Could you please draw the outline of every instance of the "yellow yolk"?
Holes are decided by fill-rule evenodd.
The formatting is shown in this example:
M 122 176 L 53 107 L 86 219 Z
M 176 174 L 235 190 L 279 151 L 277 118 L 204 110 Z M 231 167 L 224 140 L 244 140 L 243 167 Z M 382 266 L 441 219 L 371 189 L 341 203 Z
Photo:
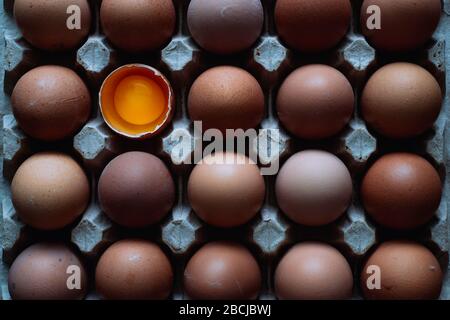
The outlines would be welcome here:
M 162 89 L 157 83 L 143 76 L 133 75 L 134 76 L 129 76 L 121 80 L 115 91 L 114 98 L 115 109 L 121 118 L 127 122 L 134 125 L 143 125 L 148 124 L 158 119 L 163 113 L 165 111 L 166 99 Z

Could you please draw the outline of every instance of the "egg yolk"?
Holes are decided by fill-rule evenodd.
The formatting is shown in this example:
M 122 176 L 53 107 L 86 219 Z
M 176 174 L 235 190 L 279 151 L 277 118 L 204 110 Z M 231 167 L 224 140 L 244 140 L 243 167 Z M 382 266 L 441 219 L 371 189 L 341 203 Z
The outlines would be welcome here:
M 114 102 L 116 110 L 120 117 L 127 122 L 134 125 L 144 125 L 152 122 L 158 119 L 164 112 L 166 103 L 166 99 L 162 89 L 157 83 L 143 76 L 133 75 L 134 76 L 129 76 L 120 81 L 115 91 Z

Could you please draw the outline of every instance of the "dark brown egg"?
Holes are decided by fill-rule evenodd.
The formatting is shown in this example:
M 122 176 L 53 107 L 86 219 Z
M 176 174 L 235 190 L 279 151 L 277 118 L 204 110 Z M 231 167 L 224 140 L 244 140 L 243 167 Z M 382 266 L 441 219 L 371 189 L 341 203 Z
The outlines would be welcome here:
M 115 243 L 106 250 L 100 258 L 96 268 L 95 280 L 98 293 L 104 298 L 115 300 L 160 300 L 168 298 L 172 290 L 173 284 L 173 271 L 169 260 L 162 250 L 156 244 L 143 240 L 122 240 Z
M 425 44 L 431 37 L 439 22 L 441 13 L 441 0 L 428 0 L 424 1 L 410 0 L 364 0 L 361 11 L 361 28 L 371 45 L 378 49 L 386 51 L 395 52 L 413 50 Z M 379 28 L 374 28 L 374 24 L 377 11 L 372 10 L 373 6 L 379 7 L 379 17 L 377 18 L 380 22 Z
M 11 185 L 12 201 L 15 209 L 18 215 L 23 222 L 37 229 L 50 230 L 59 229 L 64 227 L 76 220 L 85 210 L 88 204 L 90 196 L 90 189 L 88 180 L 82 168 L 69 156 L 61 153 L 51 152 L 42 152 L 32 156 L 22 163 L 15 174 Z
M 337 70 L 331 67 L 324 65 L 310 65 L 299 68 L 291 73 L 283 83 L 279 91 L 277 99 L 277 109 L 280 120 L 287 130 L 299 138 L 308 139 L 323 139 L 334 135 L 340 132 L 347 124 L 352 116 L 354 105 L 354 93 L 351 85 L 345 76 Z
M 434 122 L 440 113 L 442 102 L 442 93 L 439 85 L 435 78 L 426 70 L 418 65 L 407 63 L 393 63 L 385 66 L 380 69 L 370 78 L 365 87 L 362 94 L 361 103 L 362 115 L 369 126 L 384 136 L 391 138 L 408 138 L 416 136 L 431 128 Z
M 264 113 L 264 94 L 257 80 L 249 73 L 242 69 L 230 66 L 222 66 L 209 69 L 198 77 L 191 87 L 188 100 L 188 108 L 191 119 L 195 121 L 202 121 L 202 128 L 205 130 L 212 128 L 221 129 L 224 133 L 226 129 L 247 129 L 256 127 L 262 120 Z
M 275 8 L 275 21 L 278 34 L 285 43 L 292 48 L 304 52 L 318 52 L 330 49 L 338 44 L 344 37 L 348 31 L 351 20 L 352 8 L 349 0 L 277 0 Z
M 367 213 L 377 222 L 386 227 L 396 229 L 410 229 L 418 227 L 429 221 L 433 216 L 439 205 L 442 191 L 441 181 L 437 172 L 429 162 L 417 155 L 406 153 L 393 153 L 384 156 L 374 163 L 365 176 L 362 183 L 361 194 L 364 206 Z
M 13 300 L 72 300 L 83 299 L 86 293 L 88 288 L 86 272 L 80 260 L 66 245 L 59 243 L 39 243 L 31 246 L 24 250 L 14 261 L 9 271 L 8 282 L 9 292 Z
M 241 225 L 247 222 L 255 216 L 262 206 L 265 194 L 265 184 L 257 165 L 248 158 L 243 155 L 230 153 L 218 153 L 206 157 L 196 166 L 189 177 L 188 186 L 188 195 L 190 203 L 195 213 L 208 224 L 219 227 L 233 227 Z
M 81 45 L 82 41 L 86 38 L 90 30 L 91 22 L 91 11 L 87 0 L 60 0 L 56 1 L 40 0 L 14 0 L 14 17 L 25 39 L 34 46 L 43 50 L 56 51 L 74 49 Z
M 184 286 L 187 296 L 192 299 L 213 300 L 245 300 L 256 299 L 259 294 L 261 286 L 261 273 L 257 262 L 250 252 L 244 247 L 238 244 L 227 242 L 213 242 L 207 244 L 195 253 L 188 263 L 184 273 Z
M 253 45 L 260 35 L 263 27 L 264 15 L 263 8 L 260 0 L 192 0 L 189 5 L 187 16 L 187 21 L 190 32 L 195 41 L 204 49 L 213 53 L 220 54 L 231 54 L 239 52 L 249 48 Z
M 345 257 L 337 250 L 328 244 L 315 242 L 306 242 L 293 246 L 281 260 L 275 272 L 275 291 L 278 298 L 285 300 L 339 300 L 351 298 L 353 285 L 353 278 L 352 271 Z
M 153 155 L 142 152 L 129 152 L 121 155 L 112 160 L 104 169 L 99 180 L 98 191 L 99 201 L 102 209 L 114 222 L 127 227 L 144 227 L 158 222 L 169 212 L 173 205 L 175 196 L 175 188 L 172 176 L 163 162 L 158 158 Z
M 87 120 L 90 114 L 91 108 L 91 101 L 90 94 L 86 86 L 80 77 L 72 70 L 64 67 L 49 65 L 35 68 L 28 72 L 19 79 L 13 91 L 11 99 L 13 113 L 20 127 L 30 136 L 37 139 L 51 141 L 64 139 L 70 137 L 76 133 Z
M 369 258 L 364 267 L 361 274 L 361 287 L 365 298 L 373 300 L 428 300 L 438 298 L 441 291 L 443 276 L 441 268 L 436 258 L 430 250 L 420 244 L 408 241 L 397 241 L 399 240 L 382 243 Z
M 144 52 L 159 49 L 163 46 L 168 43 L 175 29 L 176 19 L 176 12 L 172 0 L 103 0 L 101 5 L 100 14 L 100 18 L 103 31 L 111 43 L 120 49 L 130 52 Z
M 316 150 L 306 150 L 298 153 L 289 158 L 280 171 L 277 178 L 275 188 L 278 204 L 282 211 L 291 219 L 297 223 L 309 226 L 320 226 L 333 222 L 344 213 L 350 204 L 352 197 L 352 182 L 350 174 L 344 163 L 338 158 L 332 154 L 324 151 Z

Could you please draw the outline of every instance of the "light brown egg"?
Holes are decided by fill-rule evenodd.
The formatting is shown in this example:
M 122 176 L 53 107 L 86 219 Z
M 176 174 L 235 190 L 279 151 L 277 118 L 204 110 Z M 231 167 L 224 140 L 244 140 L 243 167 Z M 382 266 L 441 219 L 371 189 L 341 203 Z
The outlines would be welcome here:
M 15 174 L 11 185 L 12 201 L 15 209 L 21 221 L 37 229 L 50 230 L 59 229 L 64 227 L 76 220 L 84 211 L 88 205 L 90 194 L 90 187 L 87 177 L 80 165 L 69 156 L 65 154 L 53 152 L 41 152 L 32 156 L 22 163 Z
M 196 79 L 191 88 L 188 99 L 188 109 L 190 117 L 193 121 L 202 121 L 202 126 L 204 130 L 215 128 L 224 131 L 227 129 L 247 129 L 257 127 L 261 121 L 264 115 L 264 94 L 258 82 L 251 74 L 244 70 L 236 67 L 228 66 L 220 66 L 208 70 L 202 74 Z
M 423 68 L 415 64 L 399 62 L 386 65 L 377 71 L 368 81 L 362 93 L 361 102 L 362 115 L 370 127 L 382 135 L 391 138 L 410 138 L 421 134 L 432 127 L 441 110 L 442 100 L 442 93 L 439 85 L 433 75 Z
M 441 13 L 441 0 L 428 0 L 424 1 L 408 0 L 364 0 L 361 10 L 361 28 L 363 33 L 367 38 L 371 45 L 378 49 L 391 52 L 407 51 L 416 49 L 425 44 L 431 37 L 439 22 Z M 373 10 L 368 10 L 373 6 L 378 6 L 380 13 L 380 28 L 372 28 L 373 17 L 376 17 Z
M 9 292 L 13 300 L 68 300 L 83 299 L 88 289 L 87 276 L 82 263 L 78 257 L 65 245 L 61 243 L 38 243 L 29 247 L 19 254 L 13 263 L 9 271 L 8 282 Z
M 289 132 L 300 138 L 307 139 L 321 139 L 330 137 L 340 132 L 347 124 L 352 116 L 354 105 L 354 93 L 351 85 L 345 76 L 337 70 L 327 65 L 307 65 L 296 70 L 288 76 L 281 86 L 277 98 L 277 108 L 279 119 Z
M 295 154 L 284 164 L 279 173 L 276 182 L 275 188 L 278 204 L 282 211 L 291 219 L 297 223 L 309 226 L 320 226 L 333 222 L 344 213 L 350 204 L 352 197 L 352 180 L 349 171 L 343 162 L 338 158 L 332 154 L 324 151 L 316 150 L 307 150 Z
M 278 298 L 285 300 L 341 300 L 350 298 L 352 294 L 353 284 L 353 278 L 352 271 L 345 257 L 336 249 L 328 244 L 315 242 L 304 242 L 296 245 L 287 252 L 278 265 L 275 272 L 275 291 Z
M 417 243 L 408 241 L 397 240 L 383 243 L 376 249 L 367 261 L 361 273 L 361 287 L 365 298 L 372 300 L 428 300 L 438 298 L 441 291 L 443 276 L 441 268 L 435 256 L 425 247 Z M 378 278 L 380 287 L 376 287 Z
M 257 262 L 250 252 L 244 247 L 238 244 L 229 242 L 213 242 L 207 244 L 197 251 L 189 261 L 184 272 L 184 288 L 188 297 L 192 299 L 213 300 L 245 300 L 256 299 L 259 294 L 261 286 L 261 273 Z
M 277 33 L 286 44 L 293 49 L 308 53 L 325 51 L 337 45 L 344 37 L 349 29 L 352 13 L 352 8 L 349 0 L 277 0 L 275 7 L 275 21 Z
M 169 212 L 173 205 L 175 198 L 175 186 L 171 175 L 168 169 L 162 161 L 154 155 L 142 152 L 128 152 L 118 156 L 109 163 L 102 172 L 98 185 L 98 195 L 101 208 L 113 221 L 121 225 L 134 228 L 145 227 L 157 223 Z
M 231 153 L 218 153 L 206 157 L 196 166 L 189 177 L 188 186 L 188 198 L 194 212 L 203 220 L 208 224 L 219 227 L 234 227 L 244 224 L 254 217 L 262 206 L 265 194 L 265 185 L 264 180 L 260 173 L 257 165 L 244 155 Z
M 19 79 L 13 91 L 11 99 L 13 113 L 20 127 L 30 136 L 37 139 L 49 141 L 53 141 L 68 138 L 74 135 L 88 119 L 91 111 L 91 100 L 89 91 L 81 78 L 73 70 L 60 66 L 48 65 L 35 68 L 28 72 Z
M 122 240 L 115 243 L 104 252 L 99 261 L 96 268 L 96 288 L 98 292 L 103 298 L 115 300 L 160 300 L 168 298 L 172 290 L 173 284 L 173 271 L 169 260 L 162 250 L 156 244 L 143 240 L 131 239 L 129 240 Z
M 120 49 L 130 52 L 145 52 L 159 49 L 168 43 L 175 29 L 176 19 L 176 13 L 172 0 L 103 0 L 100 9 L 100 20 L 103 31 L 108 39 L 112 44 Z
M 40 0 L 14 0 L 14 17 L 25 39 L 33 45 L 38 48 L 51 51 L 58 51 L 74 49 L 81 45 L 82 41 L 86 38 L 90 30 L 91 24 L 91 12 L 89 4 L 87 0 L 60 0 L 56 1 Z
M 428 222 L 434 215 L 439 205 L 442 191 L 442 186 L 440 178 L 436 170 L 428 161 L 417 155 L 408 153 L 392 153 L 382 157 L 373 164 L 366 174 L 363 180 L 361 190 L 361 196 L 366 212 L 377 222 L 383 226 L 395 229 L 410 229 L 418 227 Z

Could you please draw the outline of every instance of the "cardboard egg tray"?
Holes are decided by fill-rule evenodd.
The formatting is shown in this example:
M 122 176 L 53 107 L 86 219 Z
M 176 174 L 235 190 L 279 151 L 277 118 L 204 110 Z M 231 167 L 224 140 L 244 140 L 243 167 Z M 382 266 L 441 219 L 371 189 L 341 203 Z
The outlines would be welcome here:
M 113 49 L 103 35 L 98 22 L 100 0 L 91 1 L 94 21 L 89 38 L 77 51 L 61 54 L 44 53 L 33 48 L 21 37 L 12 17 L 13 0 L 5 0 L 0 13 L 4 38 L 0 47 L 3 71 L 0 77 L 5 90 L 1 98 L 2 130 L 2 145 L 0 149 L 0 162 L 3 167 L 3 180 L 1 186 L 1 234 L 0 299 L 10 299 L 7 283 L 8 267 L 21 250 L 32 243 L 52 239 L 59 239 L 73 246 L 84 260 L 90 276 L 91 289 L 87 299 L 98 299 L 94 289 L 94 273 L 97 260 L 109 244 L 121 238 L 142 237 L 159 243 L 171 259 L 175 274 L 175 285 L 171 299 L 184 299 L 182 280 L 184 267 L 192 254 L 204 243 L 219 239 L 231 239 L 245 244 L 254 254 L 260 264 L 263 275 L 263 288 L 259 299 L 276 299 L 273 290 L 273 272 L 280 258 L 292 244 L 306 240 L 325 241 L 337 247 L 349 261 L 355 277 L 354 299 L 360 299 L 359 275 L 364 259 L 378 243 L 390 238 L 409 238 L 421 242 L 431 249 L 439 260 L 444 270 L 448 270 L 450 185 L 450 135 L 447 126 L 450 109 L 450 96 L 446 90 L 442 111 L 433 129 L 418 138 L 400 142 L 384 139 L 368 129 L 361 118 L 358 105 L 349 126 L 337 137 L 317 142 L 309 142 L 293 138 L 282 127 L 276 118 L 275 99 L 279 86 L 289 73 L 300 66 L 312 63 L 328 64 L 342 71 L 353 85 L 357 98 L 371 74 L 385 64 L 396 61 L 409 61 L 423 66 L 435 76 L 443 89 L 450 86 L 450 47 L 445 45 L 450 43 L 450 0 L 443 0 L 443 10 L 441 22 L 433 38 L 425 48 L 411 54 L 388 56 L 377 53 L 359 32 L 359 13 L 362 0 L 352 0 L 354 12 L 352 26 L 344 40 L 333 50 L 323 54 L 303 55 L 286 48 L 277 37 L 273 20 L 274 0 L 262 0 L 265 10 L 265 25 L 263 34 L 253 48 L 234 56 L 216 56 L 201 50 L 190 37 L 185 18 L 189 0 L 174 0 L 177 10 L 178 28 L 170 43 L 160 51 L 144 55 L 129 55 Z M 191 152 L 196 148 L 192 123 L 188 116 L 186 102 L 191 84 L 202 72 L 215 65 L 234 65 L 246 69 L 257 78 L 265 92 L 266 116 L 260 127 L 276 148 L 266 149 L 263 142 L 257 149 L 260 162 L 266 165 L 280 158 L 280 166 L 291 155 L 300 150 L 318 148 L 334 153 L 343 160 L 351 172 L 354 184 L 354 194 L 351 207 L 339 220 L 325 227 L 309 228 L 292 223 L 277 207 L 274 192 L 275 176 L 265 176 L 267 192 L 264 206 L 259 214 L 245 226 L 228 230 L 213 228 L 199 220 L 189 206 L 186 194 L 187 179 L 194 165 L 182 164 L 192 153 L 180 153 L 171 158 L 170 154 L 180 141 L 177 137 L 192 137 Z M 365 213 L 359 198 L 359 188 L 362 177 L 371 164 L 382 155 L 394 151 L 409 151 L 424 156 L 437 168 L 444 184 L 444 192 L 440 206 L 431 222 L 418 230 L 411 232 L 391 232 L 377 226 Z M 42 232 L 31 229 L 19 220 L 11 203 L 9 185 L 18 166 L 30 155 L 41 150 L 59 150 L 70 154 L 82 164 L 91 180 L 92 193 L 90 206 L 81 218 L 63 230 L 52 232 Z M 88 123 L 70 140 L 49 144 L 30 139 L 19 128 L 11 112 L 9 97 L 16 82 L 28 70 L 43 64 L 60 64 L 74 69 L 90 87 L 93 100 L 93 113 Z M 96 184 L 103 167 L 117 154 L 138 149 L 161 157 L 170 169 L 177 187 L 177 201 L 171 213 L 158 225 L 141 230 L 124 229 L 112 223 L 100 209 L 97 201 Z M 98 109 L 98 90 L 104 78 L 114 69 L 125 63 L 145 63 L 162 71 L 172 84 L 176 97 L 176 112 L 173 120 L 166 130 L 157 136 L 145 141 L 134 141 L 119 136 L 111 131 L 104 122 Z M 441 299 L 450 299 L 450 273 L 446 272 Z

